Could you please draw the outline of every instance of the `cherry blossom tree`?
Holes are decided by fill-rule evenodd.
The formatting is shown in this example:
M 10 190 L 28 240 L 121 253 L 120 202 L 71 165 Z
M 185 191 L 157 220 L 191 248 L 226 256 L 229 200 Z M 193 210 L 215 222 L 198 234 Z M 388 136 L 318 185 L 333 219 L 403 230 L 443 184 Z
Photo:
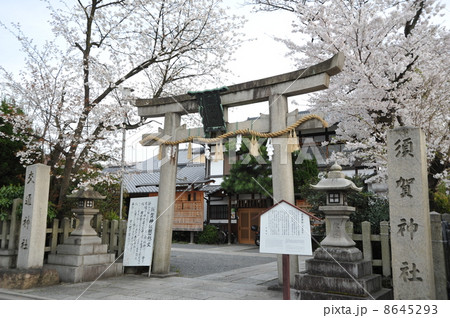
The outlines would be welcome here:
M 24 112 L 23 116 L 1 115 L 14 125 L 17 132 L 32 134 L 27 150 L 20 153 L 23 164 L 30 164 L 37 161 L 51 166 L 52 175 L 51 192 L 53 201 L 61 206 L 80 171 L 88 169 L 92 164 L 120 158 L 118 131 L 123 124 L 142 123 L 138 118 L 132 119 L 133 107 L 124 99 L 123 92 L 130 86 L 143 97 L 158 97 L 185 92 L 187 87 L 193 89 L 200 83 L 217 83 L 217 79 L 225 73 L 224 64 L 230 59 L 239 42 L 239 29 L 243 21 L 239 18 L 228 15 L 218 0 L 91 0 L 61 1 L 61 5 L 55 7 L 47 0 L 47 5 L 52 17 L 51 24 L 55 39 L 38 48 L 20 29 L 19 25 L 2 26 L 14 34 L 20 42 L 26 55 L 24 69 L 17 78 L 2 67 L 0 68 L 3 93 L 9 95 Z
M 292 57 L 302 68 L 314 64 L 338 52 L 343 52 L 346 57 L 344 72 L 334 77 L 329 89 L 314 95 L 311 99 L 312 111 L 323 111 L 328 121 L 338 122 L 337 139 L 346 142 L 346 154 L 335 154 L 334 160 L 340 160 L 342 164 L 350 164 L 359 158 L 367 165 L 377 169 L 378 173 L 370 181 L 383 181 L 386 177 L 386 131 L 399 126 L 413 126 L 422 128 L 426 136 L 430 187 L 434 188 L 440 179 L 448 177 L 449 168 L 450 100 L 449 62 L 450 34 L 448 30 L 433 21 L 442 14 L 444 6 L 435 0 L 379 0 L 375 1 L 359 0 L 270 0 L 258 0 L 253 2 L 257 9 L 270 11 L 283 10 L 292 12 L 294 17 L 293 29 L 299 36 L 298 41 L 278 39 L 289 47 Z

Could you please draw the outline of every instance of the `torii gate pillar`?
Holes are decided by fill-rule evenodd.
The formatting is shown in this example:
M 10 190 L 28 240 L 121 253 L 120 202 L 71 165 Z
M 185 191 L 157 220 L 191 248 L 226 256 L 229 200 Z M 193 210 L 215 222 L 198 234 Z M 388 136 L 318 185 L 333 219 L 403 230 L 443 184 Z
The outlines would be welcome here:
M 272 180 L 274 185 L 273 190 L 273 198 L 275 203 L 280 202 L 283 200 L 295 206 L 294 187 L 292 164 L 292 158 L 290 154 L 287 150 L 288 145 L 287 142 L 288 139 L 286 134 L 286 136 L 275 138 L 273 140 L 273 144 L 279 147 L 278 151 L 274 151 L 272 162 Z M 274 132 L 282 130 L 287 127 L 288 101 L 286 95 L 276 94 L 269 97 L 270 112 L 270 131 Z M 295 282 L 295 275 L 299 270 L 298 257 L 289 257 L 290 275 L 290 283 L 292 287 Z M 277 259 L 278 263 L 278 281 L 280 285 L 283 283 L 282 270 L 282 255 L 278 255 Z
M 155 235 L 152 272 L 153 274 L 168 275 L 170 268 L 170 256 L 172 240 L 172 229 L 174 214 L 174 205 L 176 193 L 176 182 L 178 147 L 177 145 L 171 158 L 167 158 L 167 146 L 163 145 L 162 152 L 163 160 L 161 161 L 160 174 L 159 194 L 165 194 L 158 196 L 157 213 L 157 220 L 158 224 L 155 230 Z M 164 128 L 164 134 L 167 136 L 176 136 L 176 128 L 180 126 L 181 117 L 180 113 L 165 113 Z

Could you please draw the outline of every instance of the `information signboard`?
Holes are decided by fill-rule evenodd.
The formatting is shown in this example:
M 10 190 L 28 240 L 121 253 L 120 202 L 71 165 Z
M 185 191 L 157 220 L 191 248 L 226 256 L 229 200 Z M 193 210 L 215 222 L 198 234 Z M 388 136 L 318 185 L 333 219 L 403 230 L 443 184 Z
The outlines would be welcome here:
M 153 247 L 157 210 L 157 205 L 158 197 L 147 197 L 143 198 L 132 198 L 130 201 L 130 207 L 128 215 L 127 229 L 124 254 L 123 266 L 151 266 L 152 261 Z
M 293 255 L 312 255 L 312 249 L 310 223 L 310 216 L 295 206 L 285 201 L 281 201 L 262 214 L 260 218 L 260 253 L 269 253 Z

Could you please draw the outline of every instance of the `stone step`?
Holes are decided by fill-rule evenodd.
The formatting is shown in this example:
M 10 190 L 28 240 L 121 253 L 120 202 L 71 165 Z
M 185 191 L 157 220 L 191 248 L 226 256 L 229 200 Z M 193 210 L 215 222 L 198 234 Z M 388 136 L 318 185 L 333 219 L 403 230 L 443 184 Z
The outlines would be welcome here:
M 66 244 L 62 244 L 57 246 L 57 254 L 68 254 L 79 255 L 100 254 L 106 254 L 108 248 L 107 244 L 92 244 L 78 245 Z
M 354 296 L 365 297 L 381 289 L 381 275 L 369 275 L 361 278 L 351 279 L 353 278 L 335 277 L 327 277 L 300 273 L 295 275 L 295 288 L 298 290 L 305 290 L 319 292 L 345 294 Z
M 52 264 L 70 266 L 92 265 L 97 264 L 113 263 L 115 259 L 115 254 L 104 254 L 82 255 L 58 254 L 48 254 L 48 264 Z
M 44 266 L 49 269 L 53 269 L 57 271 L 62 282 L 68 282 L 73 283 L 93 281 L 98 279 L 102 279 L 122 275 L 123 271 L 123 263 L 117 263 L 87 265 L 77 266 L 66 266 L 64 265 L 48 264 Z
M 72 245 L 76 245 L 95 244 L 101 244 L 101 238 L 96 235 L 90 235 L 82 236 L 72 235 L 70 236 L 64 240 L 64 244 Z
M 356 278 L 360 278 L 372 274 L 372 261 L 346 262 L 339 262 L 332 260 L 309 259 L 305 261 L 305 268 L 308 273 L 312 275 L 332 277 Z

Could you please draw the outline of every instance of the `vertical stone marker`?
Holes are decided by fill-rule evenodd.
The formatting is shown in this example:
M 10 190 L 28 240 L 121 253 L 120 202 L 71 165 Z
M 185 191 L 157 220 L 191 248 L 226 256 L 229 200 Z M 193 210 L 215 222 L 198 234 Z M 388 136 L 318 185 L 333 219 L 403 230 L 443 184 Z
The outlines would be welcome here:
M 404 300 L 427 299 L 435 299 L 435 286 L 433 268 L 431 232 L 429 209 L 426 151 L 424 134 L 419 128 L 401 127 L 388 132 L 387 138 L 388 144 L 388 178 L 390 213 L 392 258 L 392 266 L 394 293 L 394 299 Z
M 43 264 L 45 244 L 46 227 L 50 176 L 50 167 L 42 164 L 36 164 L 27 167 L 26 172 L 22 216 L 20 227 L 20 234 L 18 250 L 17 268 L 22 269 L 37 268 L 41 268 Z

